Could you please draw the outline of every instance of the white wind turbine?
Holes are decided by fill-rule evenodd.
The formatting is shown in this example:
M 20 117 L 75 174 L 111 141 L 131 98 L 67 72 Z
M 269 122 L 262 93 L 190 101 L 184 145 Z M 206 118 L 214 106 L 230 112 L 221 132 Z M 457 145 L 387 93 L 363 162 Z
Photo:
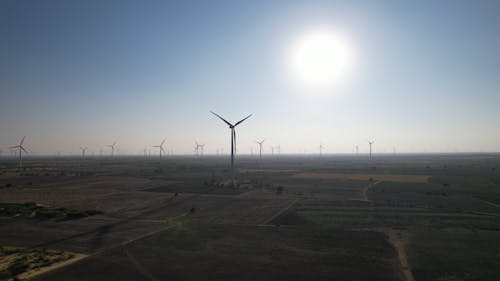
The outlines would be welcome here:
M 24 136 L 19 144 L 19 145 L 9 147 L 12 149 L 20 151 L 19 152 L 19 169 L 22 169 L 22 163 L 23 165 L 22 158 L 22 154 L 23 152 L 27 153 L 27 152 L 23 145 L 25 138 L 25 136 Z
M 116 140 L 113 144 L 109 145 L 106 146 L 111 148 L 111 157 L 115 156 L 114 155 L 114 153 L 116 142 Z
M 259 159 L 262 160 L 263 144 L 265 142 L 265 138 L 264 140 L 259 141 L 261 142 L 257 141 L 254 141 L 258 144 L 259 144 Z
M 367 143 L 368 141 L 369 147 L 369 156 L 371 160 L 372 158 L 372 144 L 375 142 L 373 141 L 368 140 Z
M 162 153 L 166 151 L 164 150 L 163 146 L 165 142 L 167 140 L 165 139 L 164 138 L 160 145 L 156 145 L 152 147 L 159 148 L 159 149 L 160 161 L 162 157 Z
M 80 147 L 81 153 L 83 158 L 84 156 L 85 158 L 86 150 L 89 148 L 85 147 Z
M 252 116 L 252 114 L 249 115 L 243 119 L 235 123 L 234 125 L 229 122 L 219 115 L 212 111 L 209 111 L 213 114 L 219 118 L 228 125 L 231 131 L 231 179 L 233 187 L 234 187 L 235 180 L 234 177 L 235 177 L 234 172 L 234 156 L 236 152 L 236 136 L 235 127 L 242 123 L 244 121 Z

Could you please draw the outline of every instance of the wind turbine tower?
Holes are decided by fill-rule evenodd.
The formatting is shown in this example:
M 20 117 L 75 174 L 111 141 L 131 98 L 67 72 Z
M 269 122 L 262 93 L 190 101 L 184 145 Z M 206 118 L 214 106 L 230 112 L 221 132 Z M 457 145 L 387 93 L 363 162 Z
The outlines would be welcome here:
M 369 149 L 369 156 L 371 160 L 372 158 L 372 143 L 373 145 L 374 141 L 369 141 L 368 139 Z
M 251 114 L 249 115 L 243 119 L 235 123 L 234 125 L 229 122 L 223 118 L 219 115 L 212 111 L 209 111 L 213 114 L 219 118 L 228 125 L 230 130 L 231 130 L 231 179 L 233 187 L 234 187 L 235 182 L 234 165 L 234 158 L 236 151 L 236 136 L 235 127 L 237 126 L 253 115 Z

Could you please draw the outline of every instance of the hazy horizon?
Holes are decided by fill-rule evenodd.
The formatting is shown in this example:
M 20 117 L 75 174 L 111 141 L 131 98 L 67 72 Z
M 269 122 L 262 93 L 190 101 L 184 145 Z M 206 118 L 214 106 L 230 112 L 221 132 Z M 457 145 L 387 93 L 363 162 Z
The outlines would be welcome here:
M 282 153 L 318 153 L 320 143 L 324 145 L 323 153 L 353 153 L 357 144 L 361 153 L 368 153 L 367 139 L 374 140 L 373 153 L 392 153 L 395 146 L 397 153 L 440 152 L 500 152 L 500 109 L 500 35 L 500 1 L 433 1 L 413 2 L 391 1 L 265 1 L 195 1 L 191 2 L 129 1 L 1 1 L 0 7 L 0 149 L 8 156 L 8 146 L 16 145 L 26 135 L 25 147 L 34 155 L 79 154 L 82 146 L 88 147 L 87 155 L 110 152 L 105 146 L 116 141 L 122 153 L 139 154 L 166 139 L 166 148 L 177 154 L 192 154 L 195 140 L 205 144 L 205 154 L 213 154 L 222 147 L 226 155 L 230 150 L 230 132 L 227 126 L 208 111 L 213 110 L 233 123 L 253 113 L 251 118 L 237 127 L 238 153 L 258 152 L 255 140 L 266 139 L 265 153 L 269 155 L 271 146 L 280 146 Z M 350 53 L 349 70 L 331 85 L 323 87 L 300 85 L 291 70 L 290 54 L 301 39 L 319 30 L 331 30 L 343 38 Z

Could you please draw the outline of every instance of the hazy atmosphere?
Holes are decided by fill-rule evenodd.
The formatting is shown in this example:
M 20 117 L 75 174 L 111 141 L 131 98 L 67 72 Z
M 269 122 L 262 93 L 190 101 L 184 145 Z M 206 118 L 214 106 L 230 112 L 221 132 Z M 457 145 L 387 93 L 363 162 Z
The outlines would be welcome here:
M 500 1 L 348 1 L 20 1 L 0 1 L 0 147 L 6 155 L 9 146 L 16 145 L 26 135 L 25 145 L 31 155 L 56 154 L 78 154 L 80 146 L 89 146 L 89 153 L 108 152 L 106 145 L 116 141 L 121 154 L 141 154 L 144 148 L 159 144 L 165 137 L 168 150 L 178 154 L 193 153 L 194 140 L 205 144 L 205 153 L 211 154 L 222 148 L 229 154 L 229 129 L 208 111 L 213 110 L 232 123 L 253 114 L 238 130 L 238 152 L 246 154 L 257 150 L 256 139 L 266 139 L 265 153 L 270 153 L 270 146 L 281 146 L 281 153 L 316 153 L 321 142 L 324 153 L 353 153 L 357 144 L 361 154 L 368 151 L 367 139 L 374 140 L 373 153 L 413 152 L 500 152 L 500 109 L 500 35 Z M 316 74 L 315 62 L 331 59 L 307 48 L 319 42 L 320 47 L 332 41 L 337 45 L 341 64 Z
M 211 0 L 197 1 L 82 0 L 0 0 L 0 281 L 259 281 L 499 281 L 500 271 L 500 0 L 376 1 Z

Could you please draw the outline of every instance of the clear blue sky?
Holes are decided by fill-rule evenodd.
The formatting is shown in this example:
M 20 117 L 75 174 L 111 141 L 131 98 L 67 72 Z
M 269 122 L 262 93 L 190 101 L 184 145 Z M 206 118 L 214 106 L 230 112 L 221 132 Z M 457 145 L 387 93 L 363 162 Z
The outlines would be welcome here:
M 167 137 L 167 145 L 177 153 L 191 153 L 195 139 L 206 144 L 206 152 L 213 153 L 221 146 L 229 153 L 229 131 L 225 125 L 209 114 L 213 110 L 235 122 L 253 112 L 253 117 L 237 128 L 239 152 L 249 153 L 255 139 L 267 138 L 266 152 L 270 145 L 281 145 L 283 153 L 316 152 L 321 141 L 329 153 L 352 152 L 356 144 L 363 151 L 367 151 L 366 139 L 373 139 L 375 152 L 391 152 L 393 147 L 402 152 L 500 151 L 500 1 L 164 1 L 65 1 L 50 0 L 26 1 L 4 0 L 0 2 L 0 146 L 4 151 L 26 134 L 26 147 L 35 154 L 77 153 L 80 146 L 88 146 L 90 151 L 98 152 L 99 148 L 116 140 L 121 151 L 135 154 Z M 356 59 L 349 80 L 325 93 L 297 90 L 288 74 L 286 54 L 297 38 L 316 28 L 326 26 L 342 33 L 354 51 Z

